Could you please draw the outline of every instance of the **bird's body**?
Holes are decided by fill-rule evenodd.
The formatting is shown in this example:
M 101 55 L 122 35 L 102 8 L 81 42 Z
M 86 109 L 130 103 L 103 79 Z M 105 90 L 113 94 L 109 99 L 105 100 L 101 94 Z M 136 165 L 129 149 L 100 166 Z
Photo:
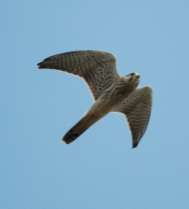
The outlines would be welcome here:
M 124 77 L 120 77 L 117 72 L 116 69 L 115 57 L 111 53 L 89 50 L 87 51 L 79 51 L 71 52 L 55 55 L 45 59 L 45 60 L 38 64 L 39 68 L 47 68 L 56 69 L 72 73 L 81 76 L 88 84 L 94 96 L 95 102 L 85 116 L 74 126 L 66 133 L 63 139 L 68 144 L 72 142 L 94 123 L 110 112 L 122 112 L 127 116 L 133 138 L 133 147 L 136 147 L 144 133 L 148 123 L 151 111 L 151 97 L 152 91 L 150 87 L 146 87 L 138 89 L 139 79 L 140 76 L 135 73 L 132 73 Z

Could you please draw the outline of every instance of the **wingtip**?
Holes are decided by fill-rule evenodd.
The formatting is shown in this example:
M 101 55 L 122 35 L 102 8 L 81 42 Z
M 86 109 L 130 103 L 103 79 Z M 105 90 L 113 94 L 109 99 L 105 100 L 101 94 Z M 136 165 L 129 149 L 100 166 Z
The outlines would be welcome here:
M 41 62 L 37 63 L 38 70 L 39 69 L 45 68 L 43 66 L 43 62 Z
M 138 142 L 134 143 L 133 142 L 132 147 L 133 149 L 137 148 L 138 144 Z

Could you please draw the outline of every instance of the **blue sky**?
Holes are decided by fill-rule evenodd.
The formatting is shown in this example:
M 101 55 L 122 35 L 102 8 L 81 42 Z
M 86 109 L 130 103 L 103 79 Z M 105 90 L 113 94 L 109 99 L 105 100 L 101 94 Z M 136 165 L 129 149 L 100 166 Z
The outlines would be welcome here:
M 8 0 L 0 2 L 1 41 L 1 66 L 0 89 L 1 128 L 0 163 L 1 167 L 0 178 L 0 209 L 97 209 L 101 208 L 116 209 L 130 209 L 189 208 L 188 194 L 189 190 L 189 151 L 188 113 L 189 101 L 188 97 L 189 55 L 189 5 L 188 1 L 162 1 L 136 1 L 119 0 L 115 1 L 58 0 L 48 1 L 36 0 L 30 1 L 18 0 L 12 1 Z M 154 93 L 152 117 L 146 133 L 137 149 L 131 149 L 131 138 L 126 121 L 121 115 L 110 114 L 97 123 L 86 132 L 74 143 L 69 146 L 61 143 L 61 138 L 68 129 L 77 122 L 90 107 L 93 102 L 88 89 L 80 79 L 57 71 L 38 71 L 35 63 L 52 54 L 79 49 L 98 49 L 112 52 L 118 58 L 117 67 L 120 74 L 125 74 L 135 71 L 141 74 L 141 86 L 148 85 L 153 87 Z

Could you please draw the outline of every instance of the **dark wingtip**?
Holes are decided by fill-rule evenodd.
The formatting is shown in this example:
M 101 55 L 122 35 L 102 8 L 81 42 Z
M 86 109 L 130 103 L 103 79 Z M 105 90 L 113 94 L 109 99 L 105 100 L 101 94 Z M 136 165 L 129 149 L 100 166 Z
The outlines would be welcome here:
M 133 150 L 134 149 L 137 148 L 138 144 L 138 142 L 134 142 L 132 145 Z
M 40 62 L 38 63 L 37 64 L 37 65 L 39 69 L 44 68 L 43 63 L 44 62 Z

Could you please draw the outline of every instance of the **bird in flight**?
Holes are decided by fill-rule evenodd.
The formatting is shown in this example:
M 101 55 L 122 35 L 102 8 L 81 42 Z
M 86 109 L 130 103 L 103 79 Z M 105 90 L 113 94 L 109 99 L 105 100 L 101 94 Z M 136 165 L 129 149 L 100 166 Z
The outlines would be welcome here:
M 95 101 L 89 110 L 64 136 L 62 140 L 67 144 L 71 143 L 96 122 L 110 112 L 120 112 L 124 114 L 128 121 L 132 136 L 132 147 L 135 148 L 138 144 L 145 132 L 150 118 L 152 103 L 152 89 L 148 86 L 141 88 L 137 88 L 139 83 L 140 77 L 137 73 L 131 73 L 125 76 L 121 76 L 117 73 L 116 66 L 116 58 L 111 53 L 93 50 L 83 50 L 81 51 L 76 51 L 57 54 L 49 57 L 38 63 L 38 67 L 41 69 L 45 68 L 63 71 L 77 75 L 84 79 L 92 92 Z

